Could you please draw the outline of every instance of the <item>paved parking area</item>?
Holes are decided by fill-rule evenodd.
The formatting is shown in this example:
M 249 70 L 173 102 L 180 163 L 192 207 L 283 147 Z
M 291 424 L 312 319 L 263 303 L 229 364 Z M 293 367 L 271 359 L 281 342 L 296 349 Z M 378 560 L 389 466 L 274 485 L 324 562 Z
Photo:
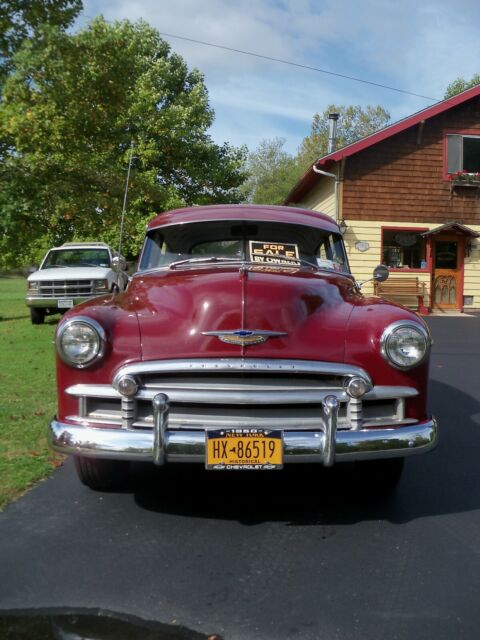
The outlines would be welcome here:
M 123 493 L 94 493 L 79 485 L 70 462 L 0 515 L 0 609 L 102 609 L 180 625 L 205 633 L 219 633 L 226 639 L 382 639 L 429 639 L 478 638 L 480 578 L 480 317 L 428 319 L 435 342 L 432 360 L 430 405 L 441 425 L 441 441 L 435 452 L 407 460 L 403 479 L 395 495 L 386 500 L 358 492 L 353 475 L 348 468 L 286 470 L 280 474 L 219 476 L 199 470 L 169 469 L 165 472 L 137 467 L 132 489 Z

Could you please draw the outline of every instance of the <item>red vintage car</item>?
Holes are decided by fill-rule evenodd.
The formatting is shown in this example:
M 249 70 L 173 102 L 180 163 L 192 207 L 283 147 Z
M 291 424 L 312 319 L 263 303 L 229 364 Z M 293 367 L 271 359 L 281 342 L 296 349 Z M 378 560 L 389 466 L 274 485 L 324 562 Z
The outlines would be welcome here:
M 390 489 L 399 481 L 404 457 L 425 452 L 436 446 L 437 422 L 426 414 L 427 384 L 431 338 L 425 322 L 410 310 L 376 297 L 365 297 L 350 271 L 340 229 L 328 216 L 308 210 L 271 206 L 223 205 L 189 208 L 162 213 L 149 223 L 138 269 L 125 292 L 88 301 L 69 311 L 59 323 L 56 336 L 58 392 L 58 414 L 49 426 L 54 449 L 74 456 L 80 480 L 93 489 L 112 488 L 125 479 L 130 461 L 148 461 L 157 465 L 197 461 L 212 470 L 277 470 L 287 463 L 313 463 L 328 466 L 344 461 L 356 461 L 360 474 L 374 477 L 379 488 Z M 385 278 L 381 266 L 374 277 Z

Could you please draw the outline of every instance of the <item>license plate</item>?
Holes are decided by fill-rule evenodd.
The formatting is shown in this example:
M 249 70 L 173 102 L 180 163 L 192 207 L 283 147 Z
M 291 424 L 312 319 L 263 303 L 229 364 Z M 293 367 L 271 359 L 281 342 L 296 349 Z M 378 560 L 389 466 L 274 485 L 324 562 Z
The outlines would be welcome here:
M 73 299 L 65 299 L 61 300 L 58 300 L 57 307 L 60 308 L 71 308 L 74 306 L 73 301 Z
M 271 470 L 283 468 L 283 441 L 282 432 L 278 430 L 260 429 L 221 429 L 206 432 L 206 468 L 217 470 Z

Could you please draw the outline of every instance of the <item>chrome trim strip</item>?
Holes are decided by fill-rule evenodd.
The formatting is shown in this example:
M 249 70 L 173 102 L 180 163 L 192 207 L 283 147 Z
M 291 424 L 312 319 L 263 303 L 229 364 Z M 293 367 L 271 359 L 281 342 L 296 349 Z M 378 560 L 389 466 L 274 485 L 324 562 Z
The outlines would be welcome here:
M 271 418 L 258 419 L 245 417 L 241 419 L 231 419 L 217 418 L 206 423 L 197 421 L 193 418 L 188 420 L 169 415 L 169 424 L 180 431 L 203 431 L 207 428 L 217 429 L 222 428 L 246 428 L 250 427 L 265 428 L 278 428 Z M 77 415 L 68 415 L 66 419 L 70 422 L 79 424 L 87 428 L 99 428 L 103 427 L 118 428 L 122 426 L 120 413 L 118 419 L 102 416 L 90 415 L 87 419 Z M 291 430 L 296 432 L 323 429 L 323 422 L 320 415 L 316 420 L 311 419 L 305 420 L 291 418 L 282 420 L 281 427 L 285 430 Z M 378 428 L 386 425 L 394 427 L 418 424 L 417 420 L 407 418 L 401 419 L 384 417 L 375 419 L 365 420 L 363 424 L 363 428 Z M 151 420 L 135 419 L 132 426 L 133 429 L 153 429 L 153 416 Z M 346 430 L 353 430 L 346 419 L 338 419 L 337 424 L 337 429 Z
M 357 366 L 340 363 L 300 360 L 273 359 L 235 358 L 208 358 L 206 359 L 170 360 L 160 360 L 134 363 L 124 366 L 118 370 L 113 380 L 113 386 L 120 376 L 128 374 L 134 375 L 168 373 L 191 372 L 236 372 L 240 371 L 257 372 L 269 372 L 290 374 L 294 373 L 301 374 L 327 375 L 347 377 L 360 376 L 372 384 L 370 377 L 365 370 Z
M 154 437 L 152 431 L 113 429 L 96 429 L 59 422 L 55 419 L 50 422 L 49 434 L 52 448 L 66 454 L 75 454 L 90 457 L 121 459 L 153 462 L 154 448 Z M 361 460 L 408 456 L 427 452 L 436 446 L 438 439 L 438 430 L 435 418 L 411 426 L 337 432 L 335 446 L 335 461 Z M 167 430 L 164 435 L 164 441 L 166 460 L 178 462 L 204 462 L 205 448 L 205 431 L 181 431 Z M 292 432 L 284 431 L 284 462 L 324 462 L 325 436 L 324 432 Z
M 325 396 L 334 391 L 341 403 L 350 399 L 344 390 L 337 389 L 313 390 L 245 391 L 233 391 L 223 390 L 213 391 L 209 389 L 198 390 L 192 389 L 182 389 L 167 386 L 153 389 L 142 389 L 135 397 L 147 400 L 151 400 L 158 392 L 164 392 L 168 394 L 172 401 L 184 401 L 218 403 L 227 402 L 229 397 L 232 403 L 242 403 L 241 396 L 249 398 L 243 402 L 275 402 L 274 395 L 276 394 L 282 399 L 287 394 L 292 394 L 289 398 L 289 402 L 321 402 Z M 414 397 L 418 395 L 418 391 L 412 387 L 392 386 L 377 386 L 363 396 L 362 400 L 396 399 Z M 110 385 L 99 385 L 77 384 L 69 387 L 64 391 L 68 394 L 79 397 L 84 396 L 102 398 L 120 398 L 121 394 Z M 268 398 L 263 401 L 252 398 L 264 394 Z M 120 376 L 116 374 L 114 381 Z M 212 393 L 218 398 L 214 400 Z M 237 395 L 240 400 L 234 400 Z M 302 399 L 296 400 L 297 396 Z M 220 399 L 223 395 L 224 400 Z
M 401 386 L 390 386 L 380 385 L 375 387 L 363 396 L 362 400 L 392 399 L 414 397 L 420 395 L 417 389 L 411 387 Z

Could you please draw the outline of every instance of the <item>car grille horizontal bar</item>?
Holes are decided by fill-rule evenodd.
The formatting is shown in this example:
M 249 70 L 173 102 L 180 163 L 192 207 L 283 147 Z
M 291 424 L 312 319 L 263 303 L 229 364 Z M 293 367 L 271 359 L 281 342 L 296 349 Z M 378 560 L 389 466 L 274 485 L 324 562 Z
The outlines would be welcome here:
M 168 361 L 163 362 L 163 367 L 156 367 L 149 363 L 128 366 L 128 373 L 136 377 L 139 387 L 136 397 L 130 399 L 122 396 L 113 386 L 81 384 L 68 388 L 67 393 L 79 398 L 79 414 L 68 418 L 86 423 L 127 428 L 151 429 L 153 425 L 152 399 L 159 393 L 167 395 L 170 403 L 169 424 L 177 429 L 204 429 L 226 427 L 254 427 L 313 430 L 323 428 L 322 402 L 327 395 L 335 395 L 340 403 L 338 429 L 359 429 L 363 427 L 397 424 L 408 424 L 416 421 L 405 418 L 405 398 L 417 395 L 417 390 L 406 387 L 375 386 L 361 401 L 350 398 L 344 390 L 344 382 L 358 371 L 367 376 L 361 369 L 340 364 L 321 367 L 322 363 L 304 363 L 300 361 L 263 361 L 226 359 L 194 362 L 174 361 L 168 372 Z M 244 366 L 248 362 L 248 371 Z
M 93 295 L 94 293 L 92 280 L 66 280 L 64 281 L 43 281 L 39 283 L 38 295 L 42 297 L 50 297 L 54 298 L 67 296 L 68 297 L 84 297 Z

